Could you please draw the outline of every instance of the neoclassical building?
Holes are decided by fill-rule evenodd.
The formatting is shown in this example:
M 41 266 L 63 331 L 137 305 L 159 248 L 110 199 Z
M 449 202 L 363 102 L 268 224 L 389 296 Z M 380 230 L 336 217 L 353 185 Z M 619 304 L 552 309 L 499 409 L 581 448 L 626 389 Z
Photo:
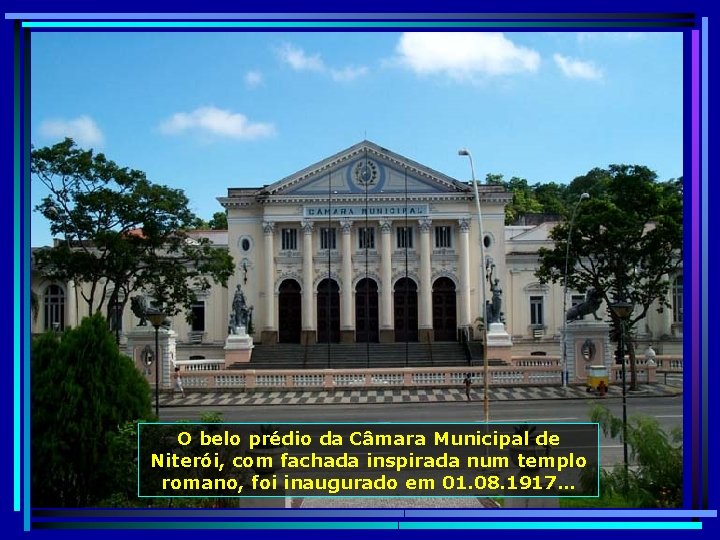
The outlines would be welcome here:
M 535 225 L 504 226 L 504 207 L 513 197 L 500 186 L 479 185 L 483 238 L 480 233 L 474 188 L 470 182 L 459 181 L 369 141 L 363 141 L 269 185 L 256 188 L 231 188 L 218 201 L 227 210 L 228 231 L 194 231 L 210 239 L 218 249 L 229 249 L 237 268 L 227 287 L 214 286 L 193 305 L 193 321 L 189 324 L 182 315 L 174 319 L 179 358 L 222 358 L 232 297 L 239 283 L 253 309 L 253 335 L 256 344 L 338 342 L 457 341 L 463 334 L 478 340 L 477 320 L 483 312 L 483 286 L 488 301 L 491 295 L 483 273 L 492 273 L 502 290 L 502 311 L 517 354 L 539 352 L 558 354 L 564 292 L 559 284 L 540 284 L 534 275 L 539 247 L 550 247 L 549 232 L 556 223 L 546 222 Z M 77 301 L 74 283 L 52 283 L 33 270 L 32 287 L 40 301 L 38 317 L 33 321 L 33 332 L 64 328 L 85 315 L 86 305 Z M 666 354 L 682 352 L 682 276 L 668 276 L 675 283 L 671 295 L 672 310 L 651 311 L 638 337 Z M 107 311 L 120 333 L 138 323 L 128 308 L 122 314 Z M 575 292 L 568 291 L 568 307 L 583 298 Z M 486 258 L 481 258 L 480 241 Z

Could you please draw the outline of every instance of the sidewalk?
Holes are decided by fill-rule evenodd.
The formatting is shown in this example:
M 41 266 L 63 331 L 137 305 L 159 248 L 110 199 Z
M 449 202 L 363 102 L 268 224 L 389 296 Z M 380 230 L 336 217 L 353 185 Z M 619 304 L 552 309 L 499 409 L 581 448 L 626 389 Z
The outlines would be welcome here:
M 368 404 L 450 402 L 462 402 L 467 401 L 464 388 L 417 388 L 401 389 L 375 389 L 371 390 L 351 389 L 332 391 L 256 391 L 252 392 L 236 391 L 198 392 L 187 391 L 185 399 L 179 396 L 174 397 L 169 393 L 160 395 L 161 406 L 200 406 L 279 405 Z M 553 386 L 554 387 L 499 387 L 489 388 L 490 401 L 548 400 L 567 399 L 594 399 L 600 401 L 604 399 L 621 397 L 621 387 L 612 386 L 605 397 L 599 397 L 596 393 L 587 392 L 584 386 L 573 386 L 565 388 Z M 651 385 L 639 385 L 638 390 L 627 394 L 628 398 L 639 397 L 663 397 L 683 394 L 681 388 L 656 384 Z M 483 397 L 482 390 L 475 388 L 471 393 L 473 401 L 482 401 Z

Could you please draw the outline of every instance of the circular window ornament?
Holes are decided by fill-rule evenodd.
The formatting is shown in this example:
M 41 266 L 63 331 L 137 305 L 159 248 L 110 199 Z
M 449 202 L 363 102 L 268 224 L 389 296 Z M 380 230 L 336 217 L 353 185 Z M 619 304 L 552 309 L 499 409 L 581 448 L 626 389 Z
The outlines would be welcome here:
M 252 248 L 253 243 L 251 238 L 248 236 L 244 236 L 238 239 L 238 247 L 240 251 L 244 253 L 248 253 Z
M 376 183 L 378 176 L 378 167 L 372 160 L 361 160 L 354 166 L 354 177 L 355 183 L 362 187 L 374 185 Z

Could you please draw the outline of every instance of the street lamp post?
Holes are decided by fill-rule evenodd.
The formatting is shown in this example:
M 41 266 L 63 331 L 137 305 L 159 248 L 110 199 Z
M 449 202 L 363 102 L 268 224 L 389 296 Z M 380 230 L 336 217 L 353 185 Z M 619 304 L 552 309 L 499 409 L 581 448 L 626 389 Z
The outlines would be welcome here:
M 564 277 L 563 304 L 563 310 L 562 314 L 563 320 L 563 329 L 562 336 L 563 344 L 562 349 L 563 353 L 562 358 L 562 384 L 563 388 L 567 387 L 569 377 L 567 359 L 567 301 L 568 279 L 569 253 L 571 241 L 572 230 L 576 214 L 581 202 L 585 199 L 589 198 L 588 192 L 583 192 L 580 196 L 573 210 L 570 223 L 568 230 L 568 235 L 566 243 L 566 251 Z
M 617 301 L 610 305 L 610 309 L 619 320 L 619 325 L 618 346 L 621 365 L 622 393 L 622 418 L 623 440 L 624 485 L 626 495 L 628 491 L 628 455 L 627 432 L 626 374 L 625 351 L 625 324 L 627 319 L 633 311 L 633 305 L 626 301 Z
M 162 312 L 154 312 L 147 315 L 155 331 L 155 413 L 157 418 L 159 419 L 159 369 L 160 363 L 158 338 L 159 328 L 166 318 L 166 314 Z
M 473 160 L 470 151 L 465 148 L 458 150 L 458 155 L 465 156 L 469 158 L 479 224 L 481 266 L 481 291 L 483 330 L 483 351 L 482 355 L 483 365 L 484 393 L 484 406 L 485 422 L 489 422 L 490 417 L 489 412 L 489 374 L 487 356 L 487 335 L 488 329 L 486 296 L 485 283 L 486 279 L 485 268 L 484 239 L 485 240 L 477 180 L 475 176 Z M 469 290 L 464 293 L 469 294 Z

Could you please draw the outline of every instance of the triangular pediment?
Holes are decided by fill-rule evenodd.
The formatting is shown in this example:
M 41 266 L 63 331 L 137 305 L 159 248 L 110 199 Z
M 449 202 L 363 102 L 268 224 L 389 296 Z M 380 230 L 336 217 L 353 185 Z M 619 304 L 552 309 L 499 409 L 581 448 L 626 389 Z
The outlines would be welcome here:
M 287 177 L 265 188 L 264 192 L 271 196 L 291 196 L 326 197 L 328 193 L 340 195 L 383 194 L 444 194 L 470 191 L 470 186 L 379 146 L 369 141 L 363 141 L 355 145 Z

